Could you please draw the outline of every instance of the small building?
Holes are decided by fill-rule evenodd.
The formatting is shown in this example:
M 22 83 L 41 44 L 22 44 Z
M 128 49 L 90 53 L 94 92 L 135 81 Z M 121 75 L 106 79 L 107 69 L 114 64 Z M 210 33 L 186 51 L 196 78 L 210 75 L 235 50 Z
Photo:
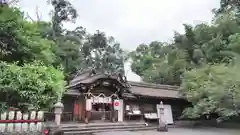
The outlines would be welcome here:
M 63 115 L 64 118 L 69 118 L 66 120 L 70 120 L 88 123 L 88 122 L 103 121 L 110 121 L 114 122 L 119 121 L 127 121 L 147 119 L 156 119 L 156 105 L 162 101 L 165 105 L 169 105 L 171 108 L 168 110 L 174 120 L 176 120 L 181 116 L 181 112 L 188 103 L 179 95 L 178 86 L 160 85 L 152 84 L 148 83 L 144 83 L 130 82 L 126 80 L 126 77 L 124 77 L 119 74 L 115 74 L 107 75 L 109 74 L 96 73 L 92 71 L 85 71 L 80 73 L 79 73 L 70 81 L 64 96 L 63 99 L 64 108 Z M 155 116 L 151 116 L 150 114 L 155 114 Z

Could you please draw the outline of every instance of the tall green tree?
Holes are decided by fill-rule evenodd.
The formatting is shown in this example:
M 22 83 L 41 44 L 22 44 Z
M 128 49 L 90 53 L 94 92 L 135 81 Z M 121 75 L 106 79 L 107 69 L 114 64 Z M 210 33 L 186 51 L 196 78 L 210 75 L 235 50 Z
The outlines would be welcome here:
M 75 20 L 77 17 L 77 12 L 76 10 L 71 3 L 67 0 L 49 0 L 49 1 L 53 7 L 53 10 L 51 11 L 52 17 L 52 22 L 53 34 L 53 38 L 61 36 L 62 32 L 63 32 L 62 25 L 63 22 L 75 21 Z
M 46 37 L 54 41 L 56 45 L 54 49 L 53 50 L 56 56 L 56 60 L 54 64 L 54 65 L 58 66 L 59 65 L 63 66 L 65 73 L 66 77 L 67 76 L 72 73 L 74 73 L 83 67 L 84 67 L 84 59 L 83 54 L 81 51 L 82 46 L 86 31 L 83 27 L 77 27 L 75 30 L 71 31 L 67 30 L 63 28 L 63 23 L 66 22 L 74 22 L 77 17 L 77 12 L 76 10 L 71 3 L 67 0 L 51 0 L 49 1 L 53 8 L 52 12 L 51 10 L 52 18 L 51 23 L 47 24 L 41 26 L 46 30 L 48 31 L 42 31 L 43 38 L 44 37 Z
M 153 52 L 152 45 L 141 45 L 134 51 L 133 51 L 131 56 L 134 62 L 132 66 L 133 71 L 143 77 L 144 81 L 163 84 L 180 85 L 183 98 L 192 103 L 191 107 L 185 109 L 183 113 L 186 118 L 200 118 L 207 115 L 219 121 L 229 120 L 234 117 L 239 115 L 240 105 L 239 94 L 240 92 L 238 87 L 240 75 L 237 71 L 239 67 L 239 54 L 240 44 L 239 35 L 240 29 L 239 16 L 239 2 L 232 0 L 221 0 L 221 8 L 216 11 L 218 11 L 211 24 L 200 24 L 196 26 L 184 25 L 185 33 L 181 34 L 176 32 L 172 43 L 165 46 L 155 48 Z M 165 51 L 164 55 L 161 55 L 161 51 Z M 154 52 L 158 52 L 157 56 Z
M 137 51 L 132 52 L 133 63 L 132 66 L 133 71 L 142 76 L 143 80 L 147 82 L 162 84 L 176 85 L 180 85 L 181 81 L 180 76 L 181 78 L 181 74 L 188 66 L 186 58 L 186 54 L 184 51 L 180 51 L 174 46 L 172 45 L 155 41 L 149 44 L 149 46 L 145 45 L 141 45 L 135 50 Z
M 148 45 L 141 44 L 136 50 L 132 52 L 132 57 L 133 61 L 132 70 L 142 77 L 145 81 L 155 83 L 177 85 L 181 85 L 181 79 L 182 73 L 186 70 L 190 70 L 194 68 L 198 68 L 207 63 L 211 64 L 220 63 L 230 63 L 235 56 L 229 52 L 239 53 L 237 49 L 238 45 L 237 43 L 232 44 L 233 37 L 236 43 L 236 38 L 236 34 L 240 32 L 238 20 L 233 13 L 227 12 L 215 17 L 213 23 L 210 25 L 204 24 L 200 24 L 194 27 L 190 25 L 184 25 L 185 29 L 185 34 L 180 34 L 176 32 L 173 39 L 173 43 L 164 45 L 163 43 L 158 44 L 157 42 L 153 42 Z
M 54 46 L 54 42 L 50 40 L 42 38 L 40 32 L 40 28 L 38 24 L 33 22 L 29 22 L 24 19 L 23 13 L 16 8 L 11 8 L 6 5 L 0 7 L 0 40 L 0 49 L 1 47 L 0 56 L 0 60 L 11 62 L 18 61 L 20 65 L 21 64 L 25 62 L 31 62 L 34 60 L 38 60 L 42 61 L 47 64 L 52 64 L 54 61 L 55 57 L 52 48 Z
M 2 107 L 16 107 L 26 111 L 26 107 L 32 107 L 36 109 L 41 109 L 50 107 L 54 103 L 61 98 L 64 91 L 64 77 L 61 71 L 52 67 L 52 65 L 56 60 L 56 56 L 53 50 L 56 44 L 51 40 L 43 37 L 42 32 L 42 24 L 48 24 L 44 22 L 30 22 L 25 19 L 23 12 L 16 8 L 8 6 L 7 4 L 0 6 L 0 49 L 1 47 L 0 56 L 0 84 L 1 106 L 0 111 L 4 111 Z
M 84 44 L 82 50 L 84 54 L 86 61 L 86 65 L 91 68 L 95 69 L 97 72 L 114 73 L 124 73 L 124 63 L 126 56 L 125 52 L 120 48 L 120 44 L 116 42 L 114 38 L 112 37 L 108 37 L 102 32 L 98 31 L 92 35 L 88 35 L 87 40 Z
M 99 31 L 93 34 L 88 34 L 85 28 L 79 26 L 75 29 L 71 31 L 63 28 L 63 23 L 71 21 L 74 22 L 77 16 L 77 12 L 69 1 L 65 0 L 51 0 L 50 3 L 53 7 L 52 16 L 52 20 L 49 22 L 41 20 L 33 21 L 35 20 L 29 21 L 24 17 L 24 13 L 18 9 L 10 6 L 7 3 L 0 6 L 0 79 L 0 93 L 3 97 L 0 98 L 0 111 L 2 107 L 16 107 L 24 110 L 27 103 L 36 109 L 48 108 L 49 107 L 58 100 L 60 100 L 64 91 L 65 80 L 70 74 L 75 73 L 80 69 L 91 67 L 99 71 L 119 72 L 123 73 L 123 62 L 126 55 L 124 51 L 120 48 L 120 44 L 115 41 L 113 37 L 107 37 L 104 33 Z M 62 66 L 64 73 L 58 67 Z

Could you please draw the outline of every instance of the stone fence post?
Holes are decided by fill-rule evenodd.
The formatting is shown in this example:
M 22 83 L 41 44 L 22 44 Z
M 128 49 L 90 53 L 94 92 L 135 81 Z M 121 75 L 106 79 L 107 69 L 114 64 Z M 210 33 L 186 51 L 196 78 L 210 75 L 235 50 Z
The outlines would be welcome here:
M 55 104 L 54 107 L 55 121 L 55 122 L 58 127 L 61 123 L 61 117 L 63 110 L 64 105 L 60 102 L 59 102 Z
M 43 111 L 39 111 L 33 110 L 22 112 L 18 110 L 12 110 L 8 111 L 2 112 L 0 114 L 0 134 L 17 134 L 30 133 L 34 134 L 41 133 L 42 129 L 43 121 L 44 114 Z

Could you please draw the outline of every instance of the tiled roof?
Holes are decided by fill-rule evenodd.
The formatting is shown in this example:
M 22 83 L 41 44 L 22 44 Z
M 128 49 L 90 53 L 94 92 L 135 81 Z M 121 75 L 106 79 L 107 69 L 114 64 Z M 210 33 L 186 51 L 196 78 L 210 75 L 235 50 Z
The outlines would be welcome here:
M 156 84 L 141 82 L 128 82 L 127 85 L 128 83 L 130 87 L 125 87 L 128 91 L 129 92 L 134 95 L 144 96 L 160 98 L 160 97 L 165 98 L 181 98 L 180 94 L 179 93 L 179 86 L 164 85 Z M 66 93 L 66 94 L 71 95 L 80 95 L 79 91 L 77 90 L 71 90 L 73 87 L 82 84 L 90 84 L 100 79 L 113 79 L 115 80 L 123 86 L 126 86 L 126 84 L 122 82 L 121 82 L 117 76 L 114 76 L 102 74 L 89 74 L 89 72 L 85 72 L 80 74 L 71 80 L 69 85 L 68 88 L 69 89 Z

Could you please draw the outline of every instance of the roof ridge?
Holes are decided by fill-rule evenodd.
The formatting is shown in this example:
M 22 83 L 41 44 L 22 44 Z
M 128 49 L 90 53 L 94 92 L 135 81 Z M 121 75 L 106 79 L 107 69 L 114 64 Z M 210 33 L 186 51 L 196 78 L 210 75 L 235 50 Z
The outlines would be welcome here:
M 128 81 L 131 86 L 136 86 L 148 88 L 164 89 L 167 90 L 179 90 L 179 86 L 167 85 L 158 84 L 150 83 L 142 82 L 138 82 Z

